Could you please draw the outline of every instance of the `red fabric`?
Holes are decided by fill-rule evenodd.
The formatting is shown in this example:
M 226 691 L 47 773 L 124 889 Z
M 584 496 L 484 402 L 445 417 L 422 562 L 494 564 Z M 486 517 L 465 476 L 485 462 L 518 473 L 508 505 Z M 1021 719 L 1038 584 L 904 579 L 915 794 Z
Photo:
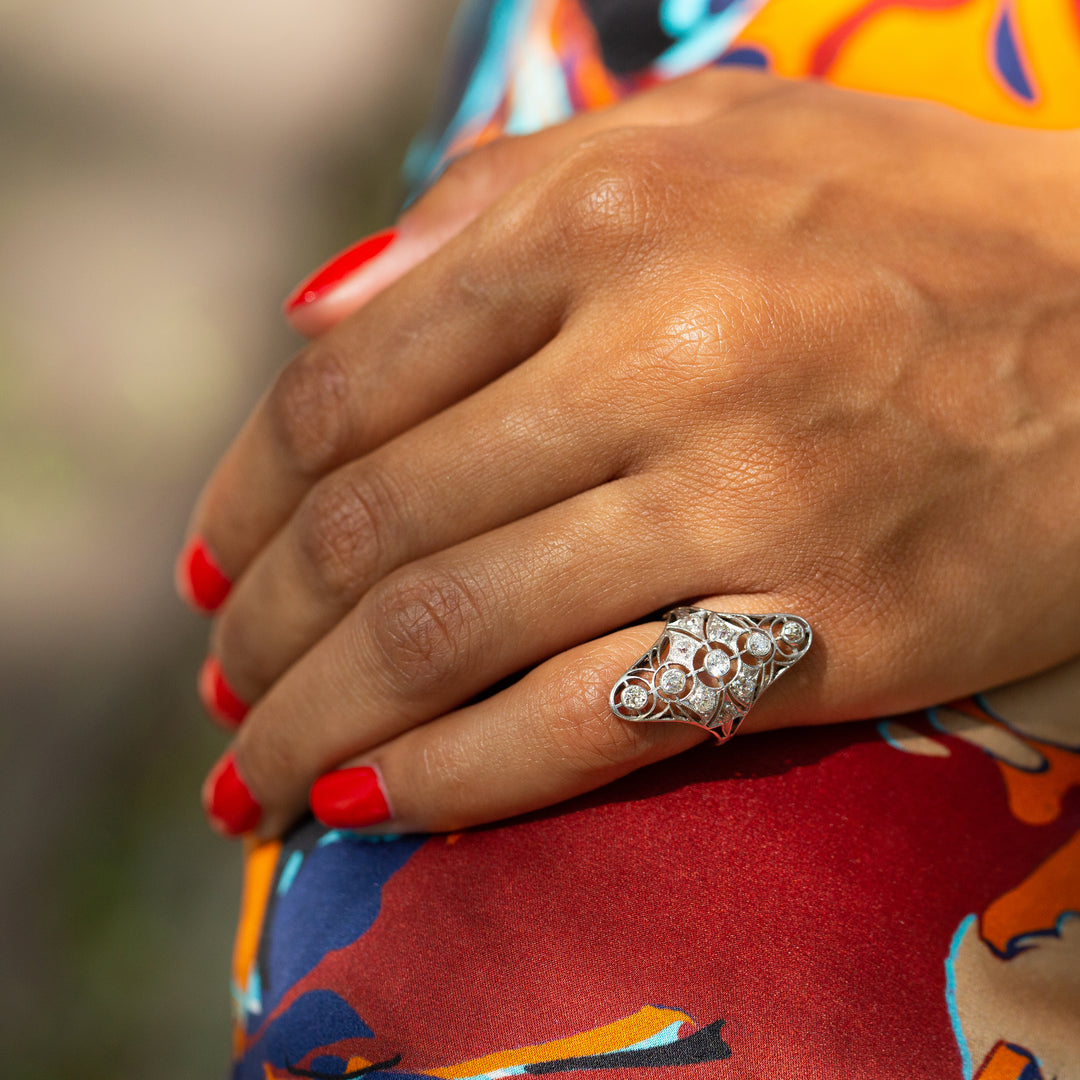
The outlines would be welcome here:
M 940 1080 L 961 1075 L 960 1055 L 946 1006 L 946 956 L 958 924 L 1019 883 L 1075 831 L 1080 805 L 1073 790 L 1063 814 L 1044 826 L 1024 825 L 1010 810 L 999 764 L 961 739 L 937 736 L 951 756 L 929 757 L 898 751 L 867 723 L 739 738 L 721 750 L 706 747 L 645 770 L 591 797 L 517 823 L 426 842 L 384 886 L 379 918 L 354 944 L 330 953 L 284 997 L 276 1016 L 308 990 L 329 988 L 344 998 L 373 1030 L 375 1038 L 341 1042 L 333 1052 L 377 1062 L 401 1054 L 400 1070 L 422 1072 L 509 1048 L 534 1045 L 611 1023 L 651 1004 L 686 1010 L 700 1026 L 722 1017 L 731 1055 L 722 1076 L 801 1080 L 821 1075 Z M 719 1075 L 715 1064 L 624 1071 L 628 1080 Z M 910 722 L 932 734 L 924 719 Z

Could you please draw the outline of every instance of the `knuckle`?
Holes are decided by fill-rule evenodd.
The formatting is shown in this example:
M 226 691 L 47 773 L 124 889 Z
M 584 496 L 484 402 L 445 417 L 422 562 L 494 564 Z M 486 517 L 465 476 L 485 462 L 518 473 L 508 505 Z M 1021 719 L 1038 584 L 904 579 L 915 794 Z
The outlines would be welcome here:
M 332 466 L 341 454 L 348 431 L 348 366 L 344 358 L 333 347 L 320 343 L 306 348 L 286 366 L 271 391 L 268 404 L 275 435 L 289 462 L 303 475 L 319 475 Z
M 715 319 L 717 344 L 723 352 L 725 363 L 731 363 L 739 374 L 744 376 L 755 371 L 767 372 L 769 368 L 761 362 L 765 356 L 771 355 L 780 332 L 779 318 L 780 312 L 766 285 L 749 272 L 734 271 L 719 283 L 711 311 Z
M 476 587 L 461 576 L 448 570 L 425 567 L 398 572 L 379 586 L 372 602 L 371 632 L 379 661 L 396 694 L 408 697 L 423 697 L 462 673 L 473 652 L 472 646 L 484 624 L 483 608 Z
M 654 371 L 680 400 L 684 397 L 683 384 L 689 378 L 703 377 L 710 382 L 715 381 L 721 354 L 723 331 L 721 305 L 714 294 L 702 295 L 687 293 L 676 301 L 658 304 L 648 333 L 644 353 Z
M 382 535 L 391 514 L 389 505 L 392 501 L 371 468 L 361 471 L 355 469 L 337 474 L 322 481 L 313 488 L 298 511 L 298 541 L 303 559 L 314 571 L 316 578 L 328 592 L 352 596 L 358 594 L 377 567 L 384 547 Z
M 773 383 L 787 370 L 782 343 L 791 341 L 799 330 L 793 326 L 786 310 L 752 274 L 732 269 L 714 279 L 707 290 L 692 287 L 672 302 L 658 304 L 647 332 L 647 347 L 643 352 L 662 391 L 666 389 L 673 405 L 685 410 L 685 390 L 696 390 L 694 397 L 698 404 L 714 409 L 721 395 L 728 411 L 741 403 L 759 402 L 762 383 Z
M 593 136 L 581 143 L 554 172 L 549 191 L 555 202 L 554 215 L 569 242 L 579 245 L 583 242 L 615 249 L 623 255 L 646 249 L 653 237 L 667 201 L 667 187 L 650 138 L 637 133 L 632 140 L 626 132 L 608 132 Z

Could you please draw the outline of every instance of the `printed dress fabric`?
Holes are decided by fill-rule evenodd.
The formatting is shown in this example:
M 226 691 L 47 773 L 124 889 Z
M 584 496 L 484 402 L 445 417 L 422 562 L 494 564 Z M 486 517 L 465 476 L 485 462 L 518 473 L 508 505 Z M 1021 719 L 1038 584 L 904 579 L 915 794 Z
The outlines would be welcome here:
M 233 961 L 235 1078 L 273 1080 L 290 1076 L 487 1078 L 538 1075 L 643 1080 L 862 1080 L 1064 1080 L 1080 1074 L 1080 671 L 1080 661 L 1017 685 L 908 716 L 738 738 L 720 750 L 706 745 L 546 812 L 457 835 L 370 840 L 304 822 L 282 841 L 248 848 L 240 926 Z M 822 78 L 848 87 L 944 101 L 988 120 L 1054 129 L 1080 126 L 1080 3 L 1073 0 L 489 0 L 465 6 L 439 117 L 414 148 L 408 166 L 418 184 L 463 150 L 503 133 L 532 131 L 708 64 L 751 64 L 786 76 Z

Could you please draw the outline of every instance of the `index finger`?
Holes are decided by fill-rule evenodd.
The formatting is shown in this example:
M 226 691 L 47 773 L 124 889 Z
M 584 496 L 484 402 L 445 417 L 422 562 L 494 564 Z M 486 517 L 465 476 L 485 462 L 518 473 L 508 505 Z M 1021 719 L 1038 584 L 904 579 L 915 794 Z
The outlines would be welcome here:
M 365 454 L 473 392 L 540 349 L 558 330 L 568 293 L 567 276 L 559 272 L 557 253 L 546 248 L 544 230 L 529 232 L 511 215 L 493 214 L 477 222 L 438 253 L 292 360 L 258 405 L 218 465 L 198 499 L 177 571 L 178 590 L 195 606 L 209 612 L 221 605 L 231 585 L 289 516 L 316 481 L 344 463 Z

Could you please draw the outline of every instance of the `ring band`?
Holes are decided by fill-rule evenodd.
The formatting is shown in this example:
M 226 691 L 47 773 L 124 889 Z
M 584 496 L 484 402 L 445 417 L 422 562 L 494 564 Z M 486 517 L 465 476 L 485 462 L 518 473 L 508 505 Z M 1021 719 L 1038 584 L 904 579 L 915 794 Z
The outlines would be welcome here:
M 703 608 L 682 607 L 671 610 L 658 641 L 615 683 L 608 700 L 612 711 L 620 719 L 637 722 L 676 721 L 703 726 L 723 742 L 733 736 L 764 690 L 807 653 L 813 637 L 808 621 L 787 613 L 756 615 L 714 612 Z

